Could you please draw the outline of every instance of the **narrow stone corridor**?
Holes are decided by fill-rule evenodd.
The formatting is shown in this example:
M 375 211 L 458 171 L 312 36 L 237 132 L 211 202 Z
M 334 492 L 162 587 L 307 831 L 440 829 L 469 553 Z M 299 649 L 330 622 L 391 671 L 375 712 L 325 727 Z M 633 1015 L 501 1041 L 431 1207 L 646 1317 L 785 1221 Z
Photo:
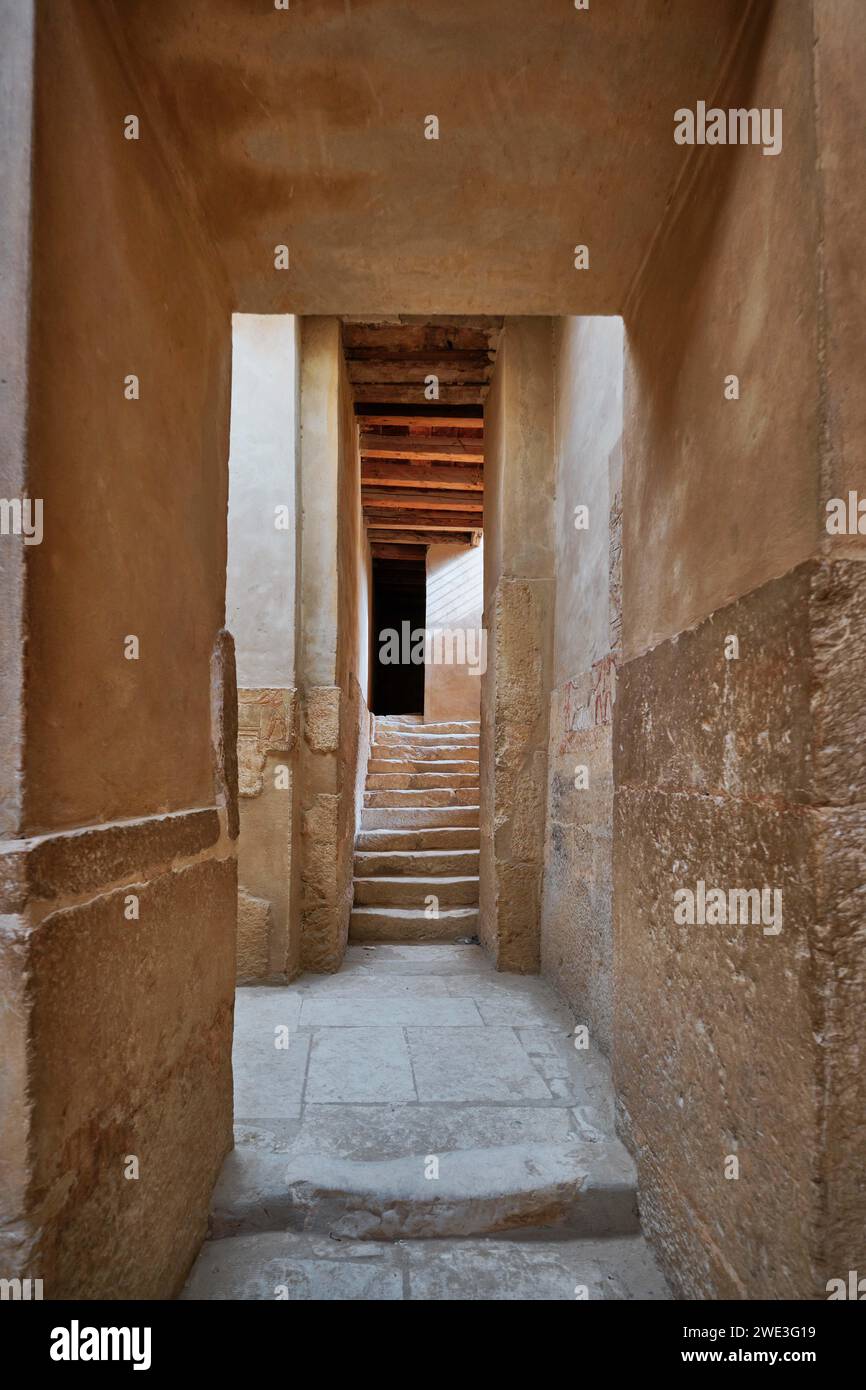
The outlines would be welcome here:
M 354 941 L 453 940 L 477 934 L 479 873 L 479 721 L 425 723 L 421 716 L 376 717 L 354 864 L 354 903 L 349 934 Z
M 632 1304 L 615 1349 L 671 1364 L 700 1322 L 726 1324 L 729 1350 L 753 1354 L 751 1306 L 789 1305 L 793 1340 L 826 1302 L 866 1299 L 866 263 L 863 256 L 866 0 L 437 0 L 62 0 L 0 0 L 0 1299 L 64 1305 L 80 1330 L 116 1302 L 134 1330 L 171 1321 L 201 1358 L 248 1351 L 247 1309 L 160 1311 L 183 1299 L 665 1300 L 642 1317 Z M 190 1360 L 154 1336 L 156 1375 Z M 836 1318 L 818 1359 L 840 1345 Z
M 215 1191 L 209 1235 L 182 1296 L 188 1299 L 662 1299 L 669 1293 L 639 1232 L 633 1163 L 613 1132 L 612 1089 L 601 1058 L 575 1048 L 573 1019 L 551 989 L 540 978 L 498 975 L 475 945 L 432 944 L 350 945 L 342 971 L 332 976 L 305 976 L 288 988 L 244 987 L 237 994 L 234 1049 L 236 1141 Z

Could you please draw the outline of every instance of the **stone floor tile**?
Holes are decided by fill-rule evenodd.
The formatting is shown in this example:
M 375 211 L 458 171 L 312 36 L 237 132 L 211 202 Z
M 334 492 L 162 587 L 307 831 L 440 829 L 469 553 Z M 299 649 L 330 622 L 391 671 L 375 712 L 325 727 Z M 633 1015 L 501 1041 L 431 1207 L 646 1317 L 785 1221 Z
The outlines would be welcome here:
M 519 1099 L 550 1100 L 550 1091 L 522 1047 L 513 1030 L 509 1028 L 484 1027 L 480 1028 L 410 1028 L 406 1030 L 419 1099 L 423 1101 L 490 1101 L 513 1102 Z
M 412 1102 L 417 1099 L 405 1036 L 400 1027 L 359 1027 L 316 1028 L 313 1033 L 305 1098 L 311 1102 Z
M 474 1001 L 468 998 L 433 997 L 427 998 L 414 993 L 404 997 L 348 997 L 333 995 L 323 998 L 308 998 L 304 1000 L 301 1011 L 301 1024 L 305 1026 L 325 1027 L 378 1026 L 482 1026 L 482 1020 Z

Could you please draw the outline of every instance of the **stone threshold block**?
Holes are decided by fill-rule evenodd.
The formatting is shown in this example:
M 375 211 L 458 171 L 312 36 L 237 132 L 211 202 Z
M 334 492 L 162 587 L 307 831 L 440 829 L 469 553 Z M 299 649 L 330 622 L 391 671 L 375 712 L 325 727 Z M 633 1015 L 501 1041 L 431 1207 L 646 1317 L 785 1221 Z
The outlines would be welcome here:
M 502 1239 L 411 1241 L 390 1244 L 337 1242 L 326 1237 L 279 1232 L 208 1241 L 181 1296 L 184 1300 L 301 1301 L 574 1301 L 578 1294 L 587 1300 L 664 1301 L 671 1296 L 645 1241 L 638 1236 L 608 1239 L 510 1242 Z

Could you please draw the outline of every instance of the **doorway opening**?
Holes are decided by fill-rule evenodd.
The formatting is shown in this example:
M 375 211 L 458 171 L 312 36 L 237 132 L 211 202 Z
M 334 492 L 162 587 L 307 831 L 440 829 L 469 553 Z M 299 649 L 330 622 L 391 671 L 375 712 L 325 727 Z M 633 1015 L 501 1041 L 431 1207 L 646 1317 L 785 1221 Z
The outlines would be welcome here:
M 404 647 L 412 642 L 412 634 L 425 627 L 426 597 L 426 556 L 424 546 L 380 547 L 372 559 L 372 610 L 374 635 L 372 669 L 371 710 L 375 715 L 408 714 L 424 716 L 425 669 L 423 664 L 392 659 L 394 646 Z
M 358 428 L 362 512 L 371 565 L 371 657 L 370 708 L 375 716 L 412 715 L 423 721 L 479 717 L 478 679 L 466 679 L 467 658 L 478 645 L 483 602 L 479 544 L 483 527 L 484 401 L 492 375 L 502 320 L 494 318 L 399 318 L 380 320 L 343 319 L 342 344 Z M 472 561 L 461 568 L 454 561 L 469 554 Z

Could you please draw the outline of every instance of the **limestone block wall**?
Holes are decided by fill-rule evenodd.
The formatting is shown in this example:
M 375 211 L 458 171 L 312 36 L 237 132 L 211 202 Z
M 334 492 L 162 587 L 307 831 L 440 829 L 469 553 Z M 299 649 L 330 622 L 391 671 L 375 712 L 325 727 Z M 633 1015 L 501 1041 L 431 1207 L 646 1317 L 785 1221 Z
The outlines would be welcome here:
M 819 505 L 821 555 L 833 564 L 817 571 L 822 620 L 814 651 L 822 692 L 814 704 L 816 744 L 823 772 L 822 813 L 816 817 L 820 879 L 819 919 L 826 924 L 823 935 L 828 1036 L 832 1041 L 820 1079 L 827 1132 L 823 1171 L 826 1195 L 822 1274 L 866 1264 L 862 1240 L 866 1219 L 862 1174 L 866 1149 L 866 1084 L 861 1021 L 866 1009 L 866 955 L 863 948 L 864 846 L 863 821 L 866 744 L 861 723 L 864 704 L 862 609 L 866 539 L 860 532 L 829 536 L 826 530 L 828 502 L 855 493 L 866 499 L 866 391 L 863 387 L 863 344 L 866 340 L 866 285 L 859 235 L 866 213 L 862 180 L 856 177 L 857 133 L 866 118 L 866 94 L 860 79 L 866 59 L 866 34 L 857 0 L 843 0 L 837 5 L 817 0 L 814 7 L 817 174 L 822 236 L 819 260 L 822 290 L 820 328 L 824 398 Z
M 301 916 L 302 968 L 312 970 L 336 970 L 339 966 L 343 948 L 343 919 L 348 920 L 348 906 L 340 857 L 341 830 L 340 737 L 341 690 L 335 686 L 309 688 L 303 706 L 303 743 L 300 750 L 299 771 L 301 790 Z
M 302 796 L 300 816 L 301 968 L 317 972 L 338 970 L 346 947 L 352 900 L 352 861 L 370 742 L 370 718 L 364 694 L 354 677 L 346 691 L 334 686 L 310 689 L 303 707 L 303 737 L 299 749 L 298 775 Z
M 0 84 L 24 130 L 33 132 L 33 162 L 15 156 L 1 203 L 17 220 L 18 275 L 10 283 L 19 341 L 16 417 L 11 435 L 22 485 L 45 506 L 43 542 L 12 553 L 4 536 L 2 559 L 26 600 L 7 672 L 28 672 L 13 701 L 26 741 L 4 724 L 5 808 L 0 949 L 5 1094 L 0 1105 L 2 1197 L 0 1272 L 43 1278 L 45 1298 L 167 1298 L 179 1289 L 204 1234 L 211 1188 L 231 1141 L 231 1042 L 236 898 L 236 702 L 233 650 L 224 628 L 230 345 L 229 291 L 167 151 L 147 92 L 132 84 L 119 35 L 108 31 L 99 7 L 32 5 L 3 5 L 0 51 L 15 79 Z M 20 231 L 25 222 L 32 241 L 32 279 L 27 280 Z M 140 139 L 124 139 L 125 114 L 139 115 Z
M 239 983 L 268 979 L 275 983 L 296 972 L 297 941 L 290 941 L 290 927 L 293 811 L 297 732 L 297 692 L 293 689 L 238 690 L 238 748 L 240 812 L 237 971 Z
M 553 644 L 553 688 L 550 695 L 548 769 L 541 931 L 541 969 L 566 996 L 578 1018 L 589 1026 L 592 1043 L 609 1054 L 612 1042 L 613 980 L 612 867 L 613 774 L 612 728 L 617 668 L 621 653 L 622 409 L 623 347 L 621 320 L 614 318 L 563 318 L 555 324 L 556 598 Z
M 849 772 L 860 760 L 854 749 L 862 736 L 862 649 L 866 597 L 861 563 L 809 561 L 717 611 L 696 627 L 625 663 L 617 703 L 616 909 L 617 993 L 616 1071 L 622 1091 L 624 1129 L 641 1159 L 644 1216 L 680 1287 L 708 1297 L 820 1297 L 827 1278 L 863 1250 L 854 1172 L 859 1168 L 863 1125 L 856 1109 L 861 1051 L 848 1011 L 860 1014 L 862 985 L 863 811 Z M 674 925 L 673 891 L 700 879 L 708 886 L 773 887 L 781 892 L 782 927 Z M 741 656 L 728 664 L 720 655 L 728 634 L 738 635 Z M 733 1153 L 741 1164 L 738 1181 L 726 1180 L 723 1158 Z M 669 1138 L 675 1112 L 682 1116 L 679 1137 Z M 833 1171 L 847 1175 L 835 1200 Z M 832 1259 L 828 1219 L 837 1230 Z
M 501 969 L 534 973 L 539 967 L 548 733 L 548 702 L 551 683 L 554 586 L 553 503 L 554 481 L 553 424 L 553 327 L 549 318 L 506 319 L 485 414 L 485 492 L 484 625 L 488 632 L 487 670 L 481 681 L 481 825 L 480 938 Z
M 772 159 L 749 147 L 695 151 L 636 293 L 627 307 L 623 513 L 623 657 L 614 709 L 614 1061 L 622 1132 L 639 1161 L 643 1222 L 677 1290 L 692 1298 L 826 1298 L 826 1280 L 863 1264 L 863 1094 L 861 1041 L 852 1020 L 864 1011 L 862 762 L 864 542 L 848 536 L 843 559 L 829 558 L 825 501 L 862 481 L 861 403 L 844 350 L 857 312 L 841 305 L 854 261 L 836 172 L 844 169 L 853 132 L 816 123 L 815 77 L 846 85 L 853 95 L 835 106 L 853 120 L 857 45 L 851 8 L 815 5 L 754 12 L 719 105 L 783 108 L 784 150 Z M 698 884 L 780 890 L 781 930 L 759 924 L 680 925 L 674 919 L 674 892 Z M 725 377 L 738 377 L 738 397 L 725 395 Z M 725 1177 L 732 1156 L 740 1176 Z

